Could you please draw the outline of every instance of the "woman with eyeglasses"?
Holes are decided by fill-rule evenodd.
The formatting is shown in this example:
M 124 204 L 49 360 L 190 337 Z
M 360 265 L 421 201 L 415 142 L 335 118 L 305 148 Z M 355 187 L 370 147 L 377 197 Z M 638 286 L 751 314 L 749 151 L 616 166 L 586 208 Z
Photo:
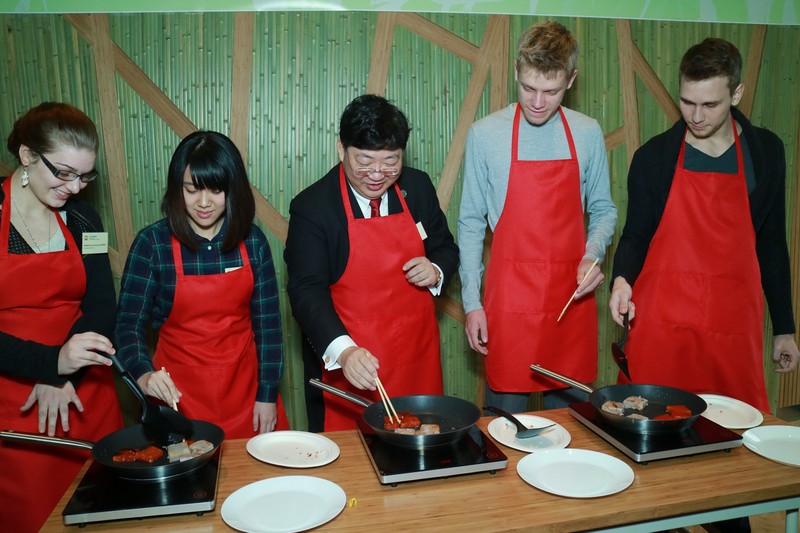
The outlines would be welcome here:
M 401 164 L 410 130 L 405 114 L 384 98 L 376 95 L 363 95 L 353 100 L 341 115 L 337 148 L 340 161 L 326 175 L 296 196 L 291 203 L 289 228 L 284 256 L 289 270 L 288 290 L 293 313 L 304 333 L 303 356 L 306 382 L 313 377 L 380 402 L 374 381 L 380 370 L 380 379 L 391 396 L 443 393 L 439 332 L 433 297 L 441 293 L 458 265 L 458 251 L 428 174 Z M 307 385 L 306 405 L 310 431 L 354 429 L 364 409 Z
M 94 169 L 99 142 L 95 126 L 89 117 L 68 103 L 45 103 L 33 108 L 16 121 L 6 145 L 19 164 L 10 177 L 0 179 L 0 276 L 3 280 L 0 305 L 0 428 L 26 432 L 45 433 L 95 441 L 122 427 L 122 418 L 112 374 L 106 354 L 114 353 L 111 338 L 115 320 L 115 292 L 106 248 L 87 246 L 83 238 L 104 235 L 98 214 L 88 205 L 73 198 L 98 175 Z M 89 456 L 85 450 L 0 441 L 0 523 L 6 531 L 38 531 Z M 66 378 L 61 375 L 89 365 Z
M 116 332 L 121 360 L 146 393 L 170 405 L 175 404 L 187 417 L 215 423 L 223 428 L 227 438 L 246 438 L 289 426 L 277 392 L 283 371 L 282 338 L 277 285 L 270 248 L 264 233 L 254 224 L 255 202 L 243 161 L 237 148 L 227 136 L 211 131 L 197 131 L 184 138 L 175 150 L 168 170 L 167 187 L 161 205 L 164 218 L 141 230 L 134 240 L 122 278 Z M 148 343 L 148 327 L 158 331 L 158 340 L 152 360 Z

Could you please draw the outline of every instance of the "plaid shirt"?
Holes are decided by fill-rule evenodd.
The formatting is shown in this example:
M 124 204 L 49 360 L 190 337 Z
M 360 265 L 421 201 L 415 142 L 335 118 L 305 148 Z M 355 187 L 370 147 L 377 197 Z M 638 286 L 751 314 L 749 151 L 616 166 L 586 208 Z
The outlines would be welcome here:
M 148 324 L 155 330 L 159 329 L 171 312 L 175 294 L 176 275 L 171 246 L 171 236 L 165 218 L 140 231 L 132 245 L 121 282 L 116 330 L 117 354 L 135 379 L 154 368 L 148 346 Z M 279 383 L 283 373 L 282 335 L 276 277 L 269 244 L 263 232 L 254 225 L 245 241 L 254 278 L 254 289 L 250 304 L 251 317 L 258 359 L 258 387 L 255 401 L 272 403 L 277 401 Z M 184 271 L 186 275 L 206 275 L 223 273 L 227 268 L 242 267 L 242 261 L 238 248 L 222 254 L 220 249 L 227 227 L 226 223 L 219 233 L 211 241 L 197 236 L 200 248 L 194 254 L 181 244 Z

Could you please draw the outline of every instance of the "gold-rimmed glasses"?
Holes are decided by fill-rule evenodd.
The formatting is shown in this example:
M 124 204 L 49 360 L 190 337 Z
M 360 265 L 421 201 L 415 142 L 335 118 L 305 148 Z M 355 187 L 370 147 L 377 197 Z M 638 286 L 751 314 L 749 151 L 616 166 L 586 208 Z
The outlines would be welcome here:
M 355 176 L 361 179 L 368 177 L 375 174 L 381 174 L 388 179 L 390 179 L 399 175 L 401 171 L 401 162 L 396 163 L 396 167 L 395 165 L 376 168 L 368 167 L 356 167 L 357 162 L 353 160 L 348 152 L 348 157 L 350 157 L 350 166 Z

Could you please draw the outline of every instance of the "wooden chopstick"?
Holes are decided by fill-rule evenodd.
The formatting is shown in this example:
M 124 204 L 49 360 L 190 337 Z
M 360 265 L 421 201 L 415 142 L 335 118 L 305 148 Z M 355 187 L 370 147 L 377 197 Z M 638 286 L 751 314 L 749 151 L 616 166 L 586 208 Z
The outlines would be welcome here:
M 388 395 L 379 378 L 377 376 L 375 379 L 378 390 L 384 404 L 385 409 L 391 422 L 393 414 L 396 419 L 397 423 L 400 424 L 400 419 Z
M 175 399 L 173 398 L 172 402 L 172 406 L 173 410 L 178 411 L 177 403 Z M 162 366 L 161 370 L 165 372 L 169 377 L 170 373 L 166 371 L 165 367 Z
M 560 314 L 556 322 L 560 322 L 561 319 L 574 299 L 577 292 L 577 288 L 567 302 Z M 594 261 L 590 267 L 586 272 L 582 280 L 578 285 L 580 286 L 588 277 L 599 261 L 599 257 L 594 260 Z
M 376 376 L 375 380 L 377 388 L 384 404 L 385 409 L 391 422 L 393 414 L 396 419 L 397 423 L 400 424 L 400 419 L 388 395 L 379 378 Z
M 386 395 L 385 391 L 382 386 L 379 379 L 376 378 L 376 385 L 383 404 L 388 417 L 392 422 L 392 411 L 390 408 L 390 404 Z

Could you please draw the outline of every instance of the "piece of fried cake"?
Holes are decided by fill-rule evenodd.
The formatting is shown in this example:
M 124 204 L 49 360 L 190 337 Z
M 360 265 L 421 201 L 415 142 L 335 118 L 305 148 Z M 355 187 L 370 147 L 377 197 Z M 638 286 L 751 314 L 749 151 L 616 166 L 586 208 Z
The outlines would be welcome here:
M 623 404 L 624 408 L 628 408 L 640 411 L 645 408 L 648 404 L 648 400 L 640 396 L 629 396 L 623 400 Z
M 602 404 L 601 409 L 606 412 L 617 415 L 623 415 L 624 407 L 623 403 L 615 401 L 609 400 Z

